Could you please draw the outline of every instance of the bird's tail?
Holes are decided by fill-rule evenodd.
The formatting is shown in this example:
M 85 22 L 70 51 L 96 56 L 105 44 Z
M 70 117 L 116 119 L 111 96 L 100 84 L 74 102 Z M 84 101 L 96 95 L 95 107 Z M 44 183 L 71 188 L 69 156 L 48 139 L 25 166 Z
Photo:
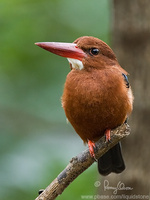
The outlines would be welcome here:
M 125 168 L 125 166 L 124 161 L 122 156 L 120 143 L 119 143 L 113 147 L 101 157 L 98 160 L 98 170 L 101 175 L 105 176 L 111 173 L 112 172 L 117 173 L 121 173 Z

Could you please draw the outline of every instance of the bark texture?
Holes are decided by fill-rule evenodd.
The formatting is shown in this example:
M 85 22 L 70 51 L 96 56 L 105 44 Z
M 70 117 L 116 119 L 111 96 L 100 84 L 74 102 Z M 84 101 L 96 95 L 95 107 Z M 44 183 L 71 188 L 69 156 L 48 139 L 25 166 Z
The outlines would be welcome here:
M 75 157 L 72 158 L 69 163 L 66 167 L 50 184 L 42 193 L 40 191 L 40 195 L 35 199 L 38 200 L 51 200 L 55 199 L 58 195 L 62 194 L 62 199 L 63 197 L 63 192 L 68 186 L 71 182 L 72 182 L 83 172 L 95 162 L 94 158 L 90 156 L 89 149 L 87 149 Z M 96 145 L 94 149 L 95 155 L 95 159 L 97 159 L 100 157 L 121 140 L 130 134 L 130 129 L 129 125 L 125 124 L 122 124 L 122 125 L 111 131 L 111 142 L 106 142 L 105 136 L 104 136 L 97 142 L 94 144 Z

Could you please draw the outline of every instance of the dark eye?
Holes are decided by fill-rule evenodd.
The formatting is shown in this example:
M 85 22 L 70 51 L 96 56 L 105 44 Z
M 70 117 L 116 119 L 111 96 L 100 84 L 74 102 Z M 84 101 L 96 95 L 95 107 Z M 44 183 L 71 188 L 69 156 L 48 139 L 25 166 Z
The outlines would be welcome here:
M 96 48 L 92 48 L 91 50 L 90 48 L 90 54 L 94 55 L 98 55 L 99 51 L 100 50 Z

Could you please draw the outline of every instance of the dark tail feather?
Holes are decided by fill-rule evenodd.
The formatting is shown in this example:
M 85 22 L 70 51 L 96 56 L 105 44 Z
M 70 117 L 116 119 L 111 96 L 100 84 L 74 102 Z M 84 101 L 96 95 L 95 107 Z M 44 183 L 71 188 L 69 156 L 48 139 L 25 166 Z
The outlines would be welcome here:
M 122 156 L 120 143 L 119 143 L 113 147 L 101 157 L 98 160 L 98 170 L 101 175 L 105 176 L 111 173 L 112 172 L 117 173 L 121 173 L 125 168 L 125 166 L 124 161 Z

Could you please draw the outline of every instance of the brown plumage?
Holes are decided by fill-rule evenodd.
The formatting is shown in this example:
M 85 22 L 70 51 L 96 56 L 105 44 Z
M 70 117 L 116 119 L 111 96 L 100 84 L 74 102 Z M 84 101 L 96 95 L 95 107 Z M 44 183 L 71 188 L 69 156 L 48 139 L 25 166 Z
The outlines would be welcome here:
M 75 130 L 85 143 L 89 141 L 94 142 L 104 135 L 107 130 L 113 129 L 125 122 L 126 119 L 132 111 L 133 95 L 127 79 L 127 73 L 124 69 L 120 67 L 115 55 L 109 46 L 105 43 L 97 38 L 85 36 L 74 41 L 74 44 L 64 44 L 58 45 L 61 43 L 37 43 L 38 46 L 57 54 L 68 58 L 72 70 L 70 72 L 67 76 L 62 97 L 62 104 L 67 118 L 74 128 Z M 118 173 L 124 169 L 124 163 L 120 151 L 120 147 L 117 145 L 98 161 L 100 174 L 107 175 L 112 171 Z M 114 166 L 116 161 L 118 166 Z M 91 150 L 91 142 L 89 146 Z M 106 163 L 107 167 L 105 165 L 105 159 Z M 117 157 L 119 157 L 117 161 Z

